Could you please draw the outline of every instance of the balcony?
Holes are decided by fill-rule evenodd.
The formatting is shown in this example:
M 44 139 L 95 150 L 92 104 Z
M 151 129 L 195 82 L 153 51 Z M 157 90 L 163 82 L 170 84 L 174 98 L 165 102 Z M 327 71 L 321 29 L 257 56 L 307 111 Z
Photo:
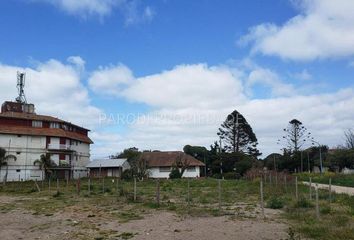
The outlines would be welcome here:
M 48 150 L 53 150 L 68 151 L 73 151 L 72 147 L 70 146 L 72 145 L 62 144 L 48 144 Z

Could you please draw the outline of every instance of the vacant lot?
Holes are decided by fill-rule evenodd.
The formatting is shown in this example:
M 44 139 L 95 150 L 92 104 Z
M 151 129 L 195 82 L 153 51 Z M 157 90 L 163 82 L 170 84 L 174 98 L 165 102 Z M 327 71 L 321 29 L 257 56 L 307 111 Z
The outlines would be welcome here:
M 48 182 L 37 183 L 42 192 L 38 192 L 34 182 L 19 183 L 9 183 L 0 189 L 0 239 L 158 239 L 275 239 L 297 239 L 301 238 L 330 239 L 354 239 L 354 198 L 343 195 L 332 195 L 330 205 L 328 192 L 324 191 L 319 192 L 320 220 L 316 219 L 314 196 L 310 202 L 308 187 L 299 185 L 298 202 L 296 198 L 294 182 L 288 181 L 286 185 L 280 182 L 276 184 L 265 183 L 264 190 L 265 206 L 265 220 L 259 204 L 260 194 L 258 181 L 246 181 L 224 180 L 219 183 L 216 179 L 198 180 L 166 180 L 159 183 L 152 181 L 137 182 L 134 196 L 134 182 L 124 182 L 113 179 L 101 179 L 92 181 L 89 189 L 87 178 L 80 181 L 80 193 L 78 193 L 77 182 L 60 182 L 52 181 L 50 191 Z M 158 191 L 160 201 L 157 200 Z

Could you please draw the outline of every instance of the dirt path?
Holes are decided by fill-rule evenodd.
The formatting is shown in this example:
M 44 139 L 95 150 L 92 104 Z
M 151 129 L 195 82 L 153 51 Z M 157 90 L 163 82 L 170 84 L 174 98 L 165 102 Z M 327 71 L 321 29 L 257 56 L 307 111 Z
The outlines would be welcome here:
M 340 194 L 347 194 L 351 196 L 354 196 L 354 188 L 350 187 L 346 187 L 333 185 L 331 187 L 332 192 L 334 192 Z M 315 187 L 317 185 L 319 189 L 322 189 L 329 190 L 329 185 L 327 184 L 312 183 L 312 186 Z M 302 183 L 309 186 L 311 184 L 308 182 L 304 182 Z
M 262 219 L 259 215 L 252 215 L 240 217 L 236 215 L 223 216 L 217 217 L 200 217 L 182 216 L 172 212 L 152 210 L 147 212 L 138 220 L 133 220 L 123 223 L 113 218 L 102 212 L 92 212 L 94 208 L 88 210 L 87 208 L 83 209 L 79 206 L 67 207 L 53 215 L 38 215 L 32 212 L 16 207 L 18 201 L 24 198 L 0 196 L 0 240 L 17 240 L 24 239 L 28 240 L 41 239 L 55 240 L 96 239 L 118 239 L 149 240 L 180 240 L 184 239 L 207 240 L 215 240 L 242 239 L 246 240 L 277 239 L 286 239 L 288 227 L 279 217 L 280 211 L 266 209 L 267 220 Z M 260 209 L 255 209 L 256 214 Z

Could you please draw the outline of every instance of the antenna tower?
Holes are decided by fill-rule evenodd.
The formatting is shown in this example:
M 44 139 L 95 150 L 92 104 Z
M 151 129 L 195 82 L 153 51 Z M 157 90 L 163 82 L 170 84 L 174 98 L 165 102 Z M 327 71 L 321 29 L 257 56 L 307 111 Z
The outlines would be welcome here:
M 24 91 L 25 81 L 25 73 L 23 72 L 17 72 L 17 81 L 18 97 L 16 98 L 16 102 L 21 103 L 27 103 Z

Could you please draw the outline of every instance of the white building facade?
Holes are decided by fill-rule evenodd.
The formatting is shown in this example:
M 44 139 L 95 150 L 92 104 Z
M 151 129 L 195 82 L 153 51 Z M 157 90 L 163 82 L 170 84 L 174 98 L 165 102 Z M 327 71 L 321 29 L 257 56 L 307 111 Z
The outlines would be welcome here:
M 179 151 L 169 151 L 167 152 L 146 152 L 142 153 L 142 159 L 146 164 L 150 178 L 168 178 L 173 168 L 175 168 L 179 165 L 183 165 L 186 168 L 182 176 L 184 178 L 200 178 L 201 168 L 205 167 L 204 163 L 189 155 Z
M 37 115 L 34 111 L 34 106 L 30 104 L 19 103 L 15 102 L 5 102 L 2 106 L 0 116 L 0 148 L 6 149 L 7 160 L 5 166 L 1 166 L 0 175 L 0 181 L 3 181 L 5 176 L 7 181 L 43 180 L 44 174 L 36 162 L 44 154 L 50 154 L 51 158 L 55 165 L 52 170 L 53 177 L 67 179 L 82 177 L 87 176 L 87 170 L 85 166 L 89 163 L 90 155 L 90 144 L 93 143 L 88 136 L 89 130 L 51 116 Z

